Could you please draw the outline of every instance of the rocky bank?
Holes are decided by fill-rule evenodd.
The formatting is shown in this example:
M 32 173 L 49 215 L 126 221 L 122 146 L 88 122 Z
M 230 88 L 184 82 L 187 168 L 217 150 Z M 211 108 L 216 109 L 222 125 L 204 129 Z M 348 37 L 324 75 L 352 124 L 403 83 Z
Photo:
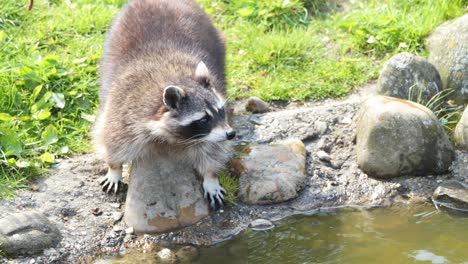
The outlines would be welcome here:
M 49 174 L 31 185 L 29 189 L 21 191 L 15 199 L 0 201 L 0 219 L 12 213 L 35 210 L 43 213 L 60 231 L 62 239 L 58 244 L 33 257 L 21 256 L 10 258 L 0 258 L 0 262 L 17 263 L 89 263 L 95 258 L 104 254 L 112 254 L 134 248 L 151 251 L 178 244 L 211 245 L 230 238 L 246 228 L 253 220 L 261 218 L 273 221 L 293 214 L 310 214 L 322 209 L 347 206 L 387 206 L 397 202 L 406 203 L 428 201 L 436 188 L 445 182 L 453 180 L 468 184 L 468 154 L 456 150 L 455 159 L 447 173 L 436 176 L 419 177 L 412 175 L 390 179 L 381 179 L 371 178 L 358 167 L 356 153 L 355 119 L 364 99 L 374 91 L 375 85 L 368 85 L 344 100 L 332 100 L 313 104 L 299 105 L 290 104 L 286 107 L 272 107 L 273 111 L 262 114 L 251 114 L 237 110 L 233 122 L 238 131 L 237 144 L 250 145 L 260 144 L 265 145 L 270 144 L 274 145 L 284 140 L 294 138 L 303 142 L 304 160 L 304 177 L 294 176 L 298 187 L 290 189 L 295 191 L 292 196 L 290 191 L 282 203 L 266 205 L 249 205 L 239 200 L 235 206 L 228 206 L 211 214 L 196 224 L 173 232 L 157 235 L 144 235 L 136 236 L 122 221 L 123 210 L 125 203 L 125 191 L 117 195 L 108 195 L 101 191 L 97 180 L 105 174 L 105 166 L 92 154 L 62 160 Z M 292 153 L 298 157 L 302 156 L 300 148 L 294 146 Z M 292 162 L 292 167 L 301 165 Z

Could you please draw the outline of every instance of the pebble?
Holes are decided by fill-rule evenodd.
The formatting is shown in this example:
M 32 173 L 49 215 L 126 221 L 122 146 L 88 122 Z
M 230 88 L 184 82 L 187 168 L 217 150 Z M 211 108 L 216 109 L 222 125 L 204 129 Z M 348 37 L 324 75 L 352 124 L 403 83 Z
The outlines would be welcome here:
M 113 212 L 112 215 L 113 220 L 117 222 L 117 221 L 121 220 L 121 219 L 123 216 L 124 215 L 120 212 Z
M 132 227 L 127 227 L 129 228 L 125 229 L 125 233 L 128 234 L 133 234 L 134 232 L 134 228 Z
M 275 227 L 273 223 L 268 220 L 264 219 L 256 219 L 251 222 L 249 226 L 250 226 L 252 230 L 259 231 L 263 231 L 272 229 Z
M 160 250 L 157 254 L 162 263 L 176 263 L 177 261 L 177 257 L 174 252 L 167 248 L 163 248 L 165 249 Z
M 320 160 L 326 162 L 330 162 L 331 160 L 331 158 L 329 154 L 322 150 L 321 150 L 316 153 L 316 154 L 319 159 Z
M 110 203 L 110 206 L 114 208 L 120 208 L 120 203 Z

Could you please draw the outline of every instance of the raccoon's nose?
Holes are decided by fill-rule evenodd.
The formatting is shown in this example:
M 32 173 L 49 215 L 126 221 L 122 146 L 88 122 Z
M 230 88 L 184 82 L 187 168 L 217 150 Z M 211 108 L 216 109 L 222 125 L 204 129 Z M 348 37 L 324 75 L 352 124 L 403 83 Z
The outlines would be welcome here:
M 231 131 L 226 132 L 226 135 L 228 140 L 232 140 L 236 135 L 236 132 L 233 130 L 229 130 Z

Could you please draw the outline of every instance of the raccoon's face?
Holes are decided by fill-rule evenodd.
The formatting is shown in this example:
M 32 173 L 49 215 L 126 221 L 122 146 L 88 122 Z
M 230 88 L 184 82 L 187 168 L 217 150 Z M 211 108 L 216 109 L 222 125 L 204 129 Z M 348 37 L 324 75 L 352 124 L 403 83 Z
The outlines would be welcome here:
M 174 142 L 189 142 L 193 140 L 215 142 L 219 142 L 233 139 L 237 133 L 228 125 L 227 118 L 225 100 L 215 89 L 210 83 L 209 78 L 209 73 L 204 63 L 200 62 L 194 74 L 195 78 L 183 80 L 178 85 L 170 85 L 164 89 L 163 100 L 166 110 L 165 117 L 161 120 L 165 129 Z

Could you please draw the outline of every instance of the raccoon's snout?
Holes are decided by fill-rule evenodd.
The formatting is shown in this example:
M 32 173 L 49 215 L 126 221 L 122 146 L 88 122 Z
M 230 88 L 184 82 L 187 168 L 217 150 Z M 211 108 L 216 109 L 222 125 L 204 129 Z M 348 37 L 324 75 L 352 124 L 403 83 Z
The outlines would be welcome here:
M 228 140 L 232 140 L 236 135 L 236 131 L 232 130 L 231 130 L 227 132 L 226 131 L 226 136 Z

